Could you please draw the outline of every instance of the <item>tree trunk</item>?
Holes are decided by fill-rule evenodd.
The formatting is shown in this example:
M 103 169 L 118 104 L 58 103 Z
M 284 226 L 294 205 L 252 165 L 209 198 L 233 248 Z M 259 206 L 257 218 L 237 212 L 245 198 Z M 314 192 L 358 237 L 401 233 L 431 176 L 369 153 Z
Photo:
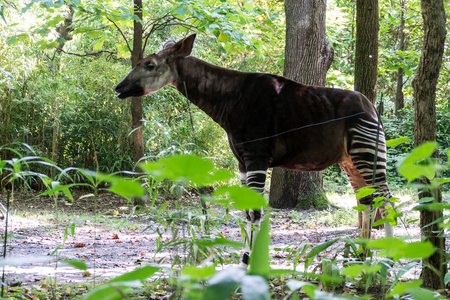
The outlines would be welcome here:
M 331 64 L 334 51 L 331 45 L 327 42 L 325 22 L 326 18 L 326 0 L 314 1 L 300 0 L 285 0 L 286 24 L 286 44 L 285 53 L 284 76 L 304 84 L 324 86 L 327 71 Z M 269 203 L 272 207 L 297 208 L 325 207 L 329 206 L 323 187 L 321 172 L 298 172 L 275 168 L 272 174 Z
M 356 0 L 356 34 L 355 57 L 355 69 L 354 90 L 360 92 L 366 96 L 375 107 L 377 104 L 377 77 L 378 71 L 377 67 L 378 61 L 378 43 L 379 17 L 378 0 Z M 359 211 L 358 216 L 359 227 L 362 228 L 362 213 Z M 375 217 L 375 221 L 382 218 L 382 217 L 378 209 Z
M 422 15 L 424 23 L 423 27 L 424 33 L 424 38 L 422 52 L 416 77 L 413 81 L 415 116 L 414 139 L 416 147 L 426 141 L 436 141 L 436 116 L 435 105 L 436 87 L 442 62 L 446 32 L 446 20 L 444 6 L 442 0 L 421 0 Z M 446 271 L 444 247 L 445 243 L 445 239 L 440 228 L 438 223 L 424 227 L 442 217 L 442 211 L 427 211 L 423 210 L 420 215 L 420 223 L 422 230 L 422 239 L 432 242 L 437 250 L 432 256 L 423 260 L 423 267 L 421 275 L 423 282 L 423 286 L 432 289 L 439 289 L 444 287 L 443 279 Z M 434 194 L 436 202 L 442 202 L 442 196 L 439 188 Z M 419 193 L 419 198 L 431 196 L 431 193 Z M 434 270 L 438 270 L 437 274 Z
M 133 149 L 134 155 L 133 159 L 135 164 L 143 157 L 145 153 L 144 149 L 143 126 L 142 119 L 143 121 L 143 114 L 142 97 L 133 97 L 131 101 L 132 127 L 132 131 Z M 143 50 L 142 46 L 143 34 L 143 26 L 141 22 L 142 18 L 142 0 L 134 0 L 134 13 L 140 20 L 134 20 L 133 47 L 131 56 L 132 68 L 143 58 Z M 144 206 L 144 202 L 142 199 L 134 198 L 134 205 L 139 205 Z M 138 167 L 136 167 L 136 171 L 140 171 Z
M 398 116 L 401 109 L 404 108 L 403 80 L 404 70 L 401 66 L 398 70 L 397 77 L 397 83 L 395 101 L 395 115 Z M 406 8 L 406 4 L 405 1 L 407 0 L 401 0 L 401 16 L 399 32 L 399 50 L 404 52 L 405 48 L 405 35 L 404 31 L 405 23 L 404 13 Z
M 356 37 L 355 60 L 355 71 L 354 90 L 363 93 L 376 107 L 377 79 L 378 72 L 377 68 L 378 58 L 378 35 L 379 25 L 378 4 L 378 0 L 357 0 L 356 13 Z

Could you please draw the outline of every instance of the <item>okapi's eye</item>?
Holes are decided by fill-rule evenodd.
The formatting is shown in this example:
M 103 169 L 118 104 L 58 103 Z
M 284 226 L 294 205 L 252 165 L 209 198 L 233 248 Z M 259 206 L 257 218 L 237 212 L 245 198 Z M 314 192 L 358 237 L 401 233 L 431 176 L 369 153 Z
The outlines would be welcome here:
M 147 70 L 152 71 L 155 67 L 155 65 L 151 64 L 147 64 L 146 66 Z

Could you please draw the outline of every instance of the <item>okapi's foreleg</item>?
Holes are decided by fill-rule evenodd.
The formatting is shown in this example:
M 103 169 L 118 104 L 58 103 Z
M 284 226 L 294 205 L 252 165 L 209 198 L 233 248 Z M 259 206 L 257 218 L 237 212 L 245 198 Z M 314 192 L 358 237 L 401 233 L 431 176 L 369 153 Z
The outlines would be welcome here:
M 241 267 L 245 269 L 248 267 L 251 250 L 252 250 L 258 233 L 262 215 L 262 210 L 246 210 L 246 216 L 248 223 L 245 236 L 245 243 L 246 247 L 245 252 L 242 258 Z M 241 173 L 241 183 L 258 192 L 262 194 L 264 191 L 266 177 L 267 173 L 267 169 L 260 169 L 255 170 L 255 164 L 248 164 L 247 162 L 246 166 L 240 164 L 239 168 Z

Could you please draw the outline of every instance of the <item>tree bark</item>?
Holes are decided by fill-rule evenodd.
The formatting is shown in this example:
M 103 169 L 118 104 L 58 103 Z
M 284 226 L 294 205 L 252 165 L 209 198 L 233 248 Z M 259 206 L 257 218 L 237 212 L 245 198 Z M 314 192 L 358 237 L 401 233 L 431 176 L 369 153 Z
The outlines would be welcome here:
M 354 90 L 362 93 L 376 106 L 377 81 L 378 45 L 379 18 L 378 11 L 378 0 L 357 0 L 356 11 L 356 35 L 355 58 L 355 69 Z
M 375 107 L 377 104 L 377 77 L 378 71 L 377 67 L 378 63 L 378 42 L 379 20 L 379 15 L 378 0 L 356 0 L 356 38 L 355 53 L 354 90 L 360 92 L 366 96 Z M 358 219 L 359 227 L 362 228 L 362 213 L 358 212 Z M 378 209 L 375 217 L 375 221 L 382 218 L 382 217 Z
M 443 57 L 445 37 L 446 37 L 446 19 L 443 0 L 421 0 L 421 4 L 423 21 L 424 38 L 422 52 L 417 73 L 415 78 L 412 83 L 414 92 L 415 123 L 414 132 L 414 141 L 416 146 L 428 141 L 436 141 L 436 115 L 435 106 L 436 88 Z M 438 223 L 424 227 L 442 217 L 442 211 L 427 211 L 423 210 L 420 215 L 420 222 L 423 240 L 427 240 L 433 243 L 437 250 L 432 256 L 423 260 L 423 267 L 421 275 L 423 282 L 423 286 L 432 289 L 438 289 L 444 287 L 443 279 L 446 272 L 445 257 L 444 248 L 445 240 Z M 442 197 L 440 189 L 432 193 L 425 191 L 425 193 L 419 193 L 419 198 L 421 198 L 433 195 L 436 202 L 442 202 Z M 429 180 L 423 180 L 422 183 L 428 184 Z M 437 274 L 433 269 L 438 270 Z M 434 156 L 437 157 L 437 151 Z
M 400 111 L 404 107 L 403 80 L 404 70 L 401 66 L 398 70 L 397 77 L 397 83 L 395 101 L 395 115 L 398 116 L 400 112 Z M 401 17 L 399 31 L 399 50 L 404 52 L 405 48 L 405 35 L 404 31 L 405 23 L 404 13 L 406 8 L 406 4 L 405 1 L 407 0 L 401 0 Z
M 131 101 L 132 129 L 133 151 L 134 155 L 133 160 L 135 164 L 145 155 L 143 132 L 143 112 L 142 97 L 133 97 Z M 142 0 L 134 0 L 134 13 L 140 20 L 134 20 L 133 45 L 131 56 L 132 68 L 143 58 L 143 36 L 142 13 Z M 135 198 L 133 199 L 134 205 L 144 206 L 145 202 L 141 199 Z M 136 165 L 136 171 L 141 171 Z
M 326 0 L 313 1 L 301 0 L 285 0 L 286 24 L 286 41 L 284 71 L 284 76 L 304 84 L 320 86 L 325 86 L 326 73 L 332 62 L 334 50 L 326 39 Z M 269 203 L 272 207 L 281 208 L 323 208 L 329 206 L 323 187 L 321 172 L 302 172 L 290 171 L 278 168 L 274 168 L 271 181 Z

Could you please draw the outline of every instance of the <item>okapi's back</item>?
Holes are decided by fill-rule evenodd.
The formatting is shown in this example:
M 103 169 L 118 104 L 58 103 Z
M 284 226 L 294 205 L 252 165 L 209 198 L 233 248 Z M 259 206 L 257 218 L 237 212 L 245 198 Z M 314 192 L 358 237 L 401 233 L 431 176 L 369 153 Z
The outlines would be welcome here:
M 346 152 L 348 128 L 359 119 L 376 120 L 376 112 L 374 106 L 362 94 L 353 91 L 304 85 L 288 80 L 286 80 L 274 106 L 275 132 L 284 133 L 276 137 L 273 166 L 282 166 L 289 169 L 294 169 L 302 171 L 312 171 L 321 170 L 332 164 L 340 161 Z

